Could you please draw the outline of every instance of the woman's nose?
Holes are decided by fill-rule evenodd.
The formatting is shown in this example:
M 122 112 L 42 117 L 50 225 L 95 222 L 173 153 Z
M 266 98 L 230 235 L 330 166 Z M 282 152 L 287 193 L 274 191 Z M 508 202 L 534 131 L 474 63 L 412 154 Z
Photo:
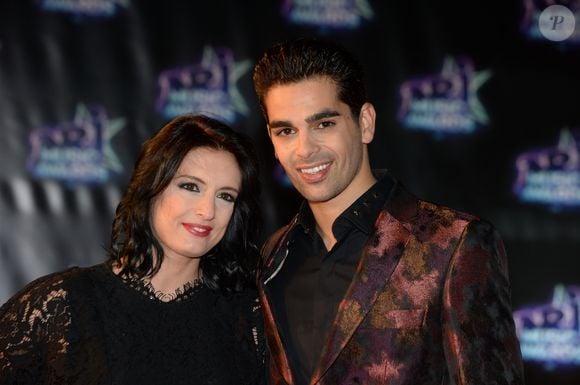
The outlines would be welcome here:
M 206 220 L 214 219 L 213 218 L 215 215 L 215 203 L 213 197 L 209 196 L 204 197 L 197 202 L 196 214 Z

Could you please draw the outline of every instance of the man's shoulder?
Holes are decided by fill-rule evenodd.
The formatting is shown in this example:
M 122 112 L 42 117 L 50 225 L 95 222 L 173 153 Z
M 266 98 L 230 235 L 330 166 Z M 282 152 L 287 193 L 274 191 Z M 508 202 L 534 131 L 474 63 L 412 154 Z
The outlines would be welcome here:
M 424 240 L 445 237 L 458 238 L 467 233 L 494 233 L 497 231 L 491 222 L 472 213 L 453 208 L 440 204 L 418 199 L 417 210 L 417 215 L 408 223 L 411 230 L 418 238 Z
M 395 179 L 395 183 L 385 204 L 384 208 L 392 215 L 396 218 L 404 222 L 413 220 L 419 217 L 426 216 L 433 219 L 454 218 L 461 220 L 470 220 L 477 219 L 476 216 L 449 206 L 425 199 L 416 195 L 399 181 Z
M 418 197 L 406 189 L 402 185 L 398 184 L 385 208 L 389 213 L 403 224 L 412 233 L 425 231 L 432 232 L 436 229 L 447 228 L 460 232 L 471 223 L 487 222 L 476 215 L 444 204 L 438 203 Z
M 475 215 L 462 210 L 450 207 L 442 204 L 432 202 L 426 200 L 418 199 L 418 211 L 421 215 L 429 217 L 435 220 L 444 220 L 448 221 L 451 220 L 465 222 L 469 222 L 481 219 Z

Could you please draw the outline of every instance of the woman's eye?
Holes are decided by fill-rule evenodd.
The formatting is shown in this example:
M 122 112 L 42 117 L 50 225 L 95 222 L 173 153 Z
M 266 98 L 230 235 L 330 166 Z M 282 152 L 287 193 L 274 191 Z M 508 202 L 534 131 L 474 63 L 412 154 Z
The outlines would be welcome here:
M 186 183 L 181 183 L 180 182 L 179 187 L 190 191 L 199 192 L 199 188 L 198 188 L 197 184 L 188 182 Z
M 235 202 L 236 198 L 231 194 L 223 192 L 221 193 L 219 193 L 217 197 L 224 200 L 228 202 Z

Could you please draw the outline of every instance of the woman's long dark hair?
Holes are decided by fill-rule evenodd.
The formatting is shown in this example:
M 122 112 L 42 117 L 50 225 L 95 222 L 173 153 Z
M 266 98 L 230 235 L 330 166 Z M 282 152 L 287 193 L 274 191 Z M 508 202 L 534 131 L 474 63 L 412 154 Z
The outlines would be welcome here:
M 242 177 L 241 190 L 236 200 L 233 213 L 224 236 L 221 241 L 200 260 L 202 279 L 209 287 L 227 292 L 236 292 L 255 284 L 254 275 L 258 257 L 257 239 L 261 220 L 258 202 L 260 189 L 258 173 L 258 160 L 252 144 L 248 137 L 233 130 L 225 124 L 204 115 L 186 115 L 175 118 L 164 126 L 143 144 L 125 194 L 118 205 L 112 226 L 111 243 L 109 247 L 107 264 L 121 268 L 120 276 L 141 278 L 153 276 L 159 270 L 164 256 L 162 247 L 154 235 L 150 223 L 151 206 L 153 199 L 163 192 L 172 179 L 185 156 L 194 148 L 206 147 L 231 153 L 237 161 Z

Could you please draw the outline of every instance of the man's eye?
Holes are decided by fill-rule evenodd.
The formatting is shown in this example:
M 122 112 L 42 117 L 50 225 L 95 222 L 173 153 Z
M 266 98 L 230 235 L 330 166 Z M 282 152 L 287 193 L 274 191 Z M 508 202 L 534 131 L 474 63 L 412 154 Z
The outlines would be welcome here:
M 275 135 L 278 136 L 286 136 L 290 135 L 294 133 L 294 129 L 290 128 L 283 128 L 275 132 Z
M 236 200 L 236 199 L 233 195 L 228 193 L 222 192 L 223 193 L 219 193 L 217 197 L 224 200 L 228 202 L 235 202 Z
M 323 121 L 318 124 L 317 128 L 327 128 L 335 125 L 336 124 L 332 121 Z
M 187 182 L 189 183 L 181 183 L 180 182 L 179 187 L 190 191 L 198 192 L 200 191 L 198 186 L 196 185 L 198 184 Z

